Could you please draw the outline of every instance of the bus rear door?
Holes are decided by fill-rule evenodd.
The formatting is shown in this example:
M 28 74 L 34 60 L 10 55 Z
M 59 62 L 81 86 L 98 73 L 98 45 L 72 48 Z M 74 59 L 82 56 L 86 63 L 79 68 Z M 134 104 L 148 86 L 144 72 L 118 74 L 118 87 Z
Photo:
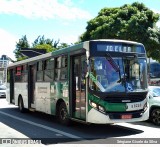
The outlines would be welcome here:
M 29 108 L 35 108 L 35 103 L 34 105 L 35 99 L 35 89 L 36 75 L 36 64 L 32 64 L 34 65 L 29 65 L 29 70 L 28 85 L 28 94 Z

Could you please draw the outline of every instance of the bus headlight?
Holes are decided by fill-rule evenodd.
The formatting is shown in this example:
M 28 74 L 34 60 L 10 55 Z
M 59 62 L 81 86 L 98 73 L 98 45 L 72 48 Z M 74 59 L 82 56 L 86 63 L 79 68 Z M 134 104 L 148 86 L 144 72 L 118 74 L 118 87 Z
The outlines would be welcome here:
M 95 103 L 90 101 L 90 104 L 92 107 L 97 109 L 97 104 Z
M 105 109 L 101 106 L 99 104 L 98 109 L 98 110 L 104 113 L 105 113 Z
M 90 100 L 90 105 L 97 110 L 103 113 L 105 113 L 105 111 L 104 107 L 101 106 L 91 101 Z

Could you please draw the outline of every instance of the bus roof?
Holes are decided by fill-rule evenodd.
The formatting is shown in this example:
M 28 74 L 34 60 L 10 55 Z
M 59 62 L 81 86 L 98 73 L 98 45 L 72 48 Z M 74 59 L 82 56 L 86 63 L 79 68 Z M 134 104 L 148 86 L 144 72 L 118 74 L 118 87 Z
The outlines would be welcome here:
M 75 51 L 81 48 L 83 48 L 88 49 L 85 47 L 85 43 L 89 42 L 90 41 L 87 41 L 85 42 L 71 46 L 64 48 L 51 52 L 44 54 L 31 58 L 16 62 L 8 65 L 8 67 L 14 67 L 12 66 L 22 65 L 26 63 L 30 63 L 38 60 L 49 58 L 49 57 L 59 55 L 65 53 L 63 54 L 68 53 L 72 51 Z
M 138 45 L 143 45 L 143 44 L 138 42 L 126 40 L 112 39 L 98 39 L 96 40 L 89 40 L 92 41 L 105 41 L 110 42 L 123 43 L 133 44 Z
M 63 54 L 68 53 L 72 51 L 75 51 L 81 48 L 83 48 L 87 50 L 89 47 L 89 42 L 90 42 L 94 41 L 93 42 L 97 41 L 102 42 L 100 41 L 105 42 L 103 41 L 110 42 L 125 43 L 129 44 L 142 45 L 144 44 L 132 41 L 123 40 L 113 39 L 96 39 L 98 40 L 93 40 L 87 41 L 71 46 L 64 48 L 48 53 L 41 55 L 31 58 L 16 62 L 8 65 L 8 67 L 14 67 L 12 66 L 22 65 L 26 63 L 29 63 L 34 62 L 38 60 L 48 58 L 52 56 L 56 56 L 65 53 Z

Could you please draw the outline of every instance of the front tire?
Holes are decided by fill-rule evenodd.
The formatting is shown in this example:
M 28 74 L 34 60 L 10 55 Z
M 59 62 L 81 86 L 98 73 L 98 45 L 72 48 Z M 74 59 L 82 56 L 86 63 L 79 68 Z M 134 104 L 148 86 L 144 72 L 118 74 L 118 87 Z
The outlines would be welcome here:
M 67 110 L 66 106 L 64 102 L 62 102 L 59 107 L 58 114 L 58 118 L 60 123 L 64 125 L 69 125 L 70 123 L 70 122 Z
M 156 125 L 160 125 L 160 109 L 155 109 L 151 111 L 151 115 L 150 120 Z

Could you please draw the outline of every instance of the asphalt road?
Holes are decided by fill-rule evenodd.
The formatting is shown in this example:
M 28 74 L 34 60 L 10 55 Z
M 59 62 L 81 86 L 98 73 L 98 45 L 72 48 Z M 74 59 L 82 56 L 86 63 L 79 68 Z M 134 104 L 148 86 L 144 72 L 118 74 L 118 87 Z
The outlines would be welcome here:
M 154 125 L 149 122 L 124 123 L 108 125 L 89 125 L 77 123 L 73 123 L 72 126 L 63 126 L 57 121 L 55 117 L 41 113 L 35 112 L 24 113 L 20 113 L 16 106 L 8 104 L 5 99 L 0 99 L 0 138 L 8 138 L 6 139 L 12 138 L 25 140 L 23 139 L 30 139 L 38 142 L 44 145 L 63 144 L 108 144 L 112 143 L 111 138 L 115 138 L 117 143 L 121 144 L 120 140 L 135 140 L 135 144 L 139 142 L 140 137 L 143 141 L 144 137 L 150 143 L 147 145 L 151 144 L 159 144 L 160 136 L 160 127 Z M 156 143 L 157 139 L 159 141 Z M 113 142 L 115 143 L 115 139 Z M 121 142 L 124 143 L 126 142 Z

